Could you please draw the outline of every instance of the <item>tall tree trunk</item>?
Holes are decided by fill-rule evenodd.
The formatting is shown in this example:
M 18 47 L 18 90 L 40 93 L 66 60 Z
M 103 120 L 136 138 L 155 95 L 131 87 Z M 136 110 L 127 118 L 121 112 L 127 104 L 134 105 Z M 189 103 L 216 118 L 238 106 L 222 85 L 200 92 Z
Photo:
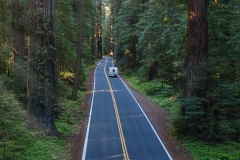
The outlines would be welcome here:
M 100 4 L 98 10 L 99 14 L 98 23 L 98 50 L 99 58 L 103 59 L 102 58 L 102 51 L 103 53 L 102 48 L 102 23 L 101 25 L 102 21 L 102 3 L 100 0 Z
M 95 44 L 94 51 L 95 56 L 96 60 L 98 58 L 102 58 L 102 36 L 100 35 L 102 35 L 101 31 L 102 33 L 101 26 L 101 0 L 97 0 L 93 3 L 95 4 L 96 12 L 100 14 L 99 15 L 97 14 L 95 15 L 94 20 L 94 46 Z
M 78 45 L 78 52 L 76 65 L 75 76 L 74 85 L 73 87 L 72 100 L 76 100 L 77 96 L 77 93 L 80 80 L 81 64 L 82 55 L 83 41 L 83 0 L 79 0 L 79 28 Z
M 27 84 L 26 77 L 26 64 L 25 66 L 26 60 L 26 55 L 27 57 L 25 50 L 25 41 L 24 37 L 25 33 L 25 29 L 23 23 L 20 19 L 22 15 L 24 8 L 20 3 L 19 0 L 16 0 L 12 2 L 12 6 L 11 10 L 12 14 L 12 26 L 13 34 L 14 48 L 13 46 L 14 52 L 14 78 L 15 92 L 19 98 L 20 101 L 24 102 L 26 101 L 26 97 L 20 95 L 25 95 L 22 93 L 26 93 L 26 86 L 27 88 L 26 82 Z
M 208 36 L 207 31 L 208 29 L 207 24 L 208 26 L 207 19 L 207 4 L 208 0 L 189 0 L 188 3 L 188 13 L 189 11 L 188 20 L 188 46 L 187 69 L 187 73 L 186 96 L 189 97 L 205 97 L 206 91 L 206 76 L 207 76 L 205 63 L 207 59 L 208 45 Z
M 2 24 L 1 23 L 0 32 L 1 36 L 0 37 L 0 42 L 1 46 L 0 46 L 1 48 L 0 49 L 2 50 L 3 49 L 4 51 L 4 47 L 2 45 L 4 42 L 5 44 L 7 40 L 6 37 L 5 33 L 6 29 L 5 30 L 6 26 L 6 9 L 7 11 L 6 1 L 1 0 L 0 3 L 0 7 L 1 13 L 0 20 Z M 1 67 L 0 69 L 0 73 L 8 74 L 7 73 L 6 67 L 7 69 L 6 62 L 6 55 L 2 51 L 0 52 L 1 56 L 0 67 Z
M 94 25 L 94 51 L 95 59 L 98 59 L 99 58 L 98 49 L 98 43 L 97 28 L 97 20 L 95 19 L 97 19 L 95 16 Z
M 54 121 L 53 107 L 58 105 L 58 89 L 57 72 L 57 68 L 55 50 L 55 36 L 54 15 L 55 11 L 54 4 L 55 6 L 54 0 L 30 0 L 30 11 L 31 15 L 30 19 L 29 36 L 29 56 L 28 54 L 29 61 L 28 72 L 29 76 L 28 81 L 28 106 L 27 110 L 29 122 L 28 127 L 30 129 L 41 131 L 44 135 L 57 136 L 58 134 Z
M 59 104 L 60 102 L 59 97 L 59 93 L 58 76 L 58 67 L 57 63 L 56 46 L 56 33 L 55 18 L 56 8 L 55 0 L 50 0 L 48 1 L 52 2 L 50 14 L 49 33 L 49 37 L 50 41 L 49 43 L 49 47 L 48 49 L 51 54 L 52 61 L 50 61 L 51 69 L 52 67 L 52 73 L 51 71 L 52 76 L 53 94 L 53 111 L 54 117 L 60 116 L 59 115 L 61 111 Z
M 98 51 L 98 32 L 97 34 L 98 30 L 98 26 L 97 25 L 98 19 L 97 15 L 95 15 L 94 20 L 94 25 L 93 23 L 94 27 L 94 51 L 95 59 L 98 59 L 99 58 Z M 98 10 L 98 8 L 99 2 L 97 1 L 94 2 L 96 9 L 96 13 Z
M 116 66 L 119 66 L 119 62 L 123 55 L 120 50 L 119 48 L 118 50 L 119 46 L 121 46 L 120 44 L 116 44 L 114 48 L 114 52 L 115 52 L 114 56 L 116 59 Z M 115 8 L 114 6 L 114 11 L 113 16 L 114 18 L 118 16 L 118 13 L 121 8 L 122 4 L 122 0 L 117 0 L 116 3 L 115 5 L 114 3 Z M 113 33 L 113 39 L 116 41 L 118 41 L 118 38 L 117 38 L 119 34 L 119 31 L 114 25 L 112 30 L 114 30 Z

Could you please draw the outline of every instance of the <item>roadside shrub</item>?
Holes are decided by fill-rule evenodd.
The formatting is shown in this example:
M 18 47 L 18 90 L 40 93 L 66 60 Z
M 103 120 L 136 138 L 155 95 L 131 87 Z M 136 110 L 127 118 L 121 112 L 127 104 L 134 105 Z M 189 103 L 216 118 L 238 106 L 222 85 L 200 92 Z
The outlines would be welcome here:
M 72 130 L 72 125 L 80 121 L 80 122 L 85 118 L 87 117 L 87 112 L 83 111 L 85 110 L 80 111 L 79 108 L 79 102 L 77 101 L 68 100 L 64 99 L 61 99 L 61 113 L 55 123 L 59 132 L 61 135 L 61 136 L 65 137 L 71 134 Z M 77 95 L 82 96 L 83 93 L 80 93 Z
M 13 159 L 18 156 L 16 151 L 24 148 L 24 144 L 18 143 L 21 138 L 26 134 L 25 127 L 25 118 L 26 113 L 21 107 L 20 102 L 16 101 L 13 94 L 7 93 L 2 90 L 0 92 L 0 140 L 1 138 L 0 145 L 0 151 L 2 151 L 1 155 L 3 155 L 3 159 Z M 0 83 L 0 88 L 4 88 L 3 87 Z

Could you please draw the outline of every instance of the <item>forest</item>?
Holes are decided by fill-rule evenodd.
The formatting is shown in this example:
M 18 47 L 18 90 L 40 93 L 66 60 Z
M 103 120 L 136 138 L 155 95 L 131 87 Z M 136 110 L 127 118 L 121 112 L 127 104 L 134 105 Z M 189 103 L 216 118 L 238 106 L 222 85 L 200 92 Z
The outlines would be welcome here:
M 70 143 L 66 141 L 67 137 L 82 130 L 77 126 L 88 117 L 88 110 L 79 110 L 78 107 L 84 95 L 84 84 L 88 79 L 88 74 L 103 55 L 107 56 L 113 53 L 113 57 L 122 74 L 133 86 L 162 107 L 169 113 L 170 131 L 171 137 L 176 138 L 183 143 L 194 159 L 217 159 L 234 160 L 240 159 L 240 30 L 240 0 L 66 0 L 0 0 L 0 142 L 0 159 L 6 160 L 19 159 L 71 159 L 70 148 Z

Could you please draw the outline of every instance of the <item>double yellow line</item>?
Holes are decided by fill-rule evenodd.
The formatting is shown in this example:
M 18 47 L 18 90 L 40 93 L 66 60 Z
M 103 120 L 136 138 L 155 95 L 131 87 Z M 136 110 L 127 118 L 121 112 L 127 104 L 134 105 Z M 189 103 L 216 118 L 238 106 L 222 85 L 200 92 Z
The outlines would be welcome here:
M 107 57 L 107 59 L 104 66 L 104 72 L 110 89 L 110 91 L 112 98 L 113 103 L 116 117 L 118 128 L 120 136 L 121 143 L 124 157 L 124 160 L 130 160 L 129 158 L 127 149 L 124 136 L 121 125 L 121 123 L 119 115 L 117 106 L 113 91 L 109 80 L 108 76 L 106 72 L 106 66 L 108 59 Z

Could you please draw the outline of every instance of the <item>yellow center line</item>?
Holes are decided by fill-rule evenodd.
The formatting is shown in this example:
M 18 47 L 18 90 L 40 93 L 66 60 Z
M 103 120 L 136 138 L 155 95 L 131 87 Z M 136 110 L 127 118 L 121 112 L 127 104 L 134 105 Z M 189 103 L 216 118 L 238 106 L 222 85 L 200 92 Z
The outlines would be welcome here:
M 122 130 L 121 123 L 119 115 L 117 106 L 113 91 L 109 80 L 108 76 L 106 72 L 106 66 L 108 59 L 107 57 L 107 59 L 104 66 L 104 73 L 106 77 L 110 90 L 110 91 L 112 98 L 113 103 L 116 117 L 118 128 L 120 136 L 121 143 L 124 157 L 124 160 L 130 160 L 128 154 L 127 147 L 125 141 L 124 135 Z

